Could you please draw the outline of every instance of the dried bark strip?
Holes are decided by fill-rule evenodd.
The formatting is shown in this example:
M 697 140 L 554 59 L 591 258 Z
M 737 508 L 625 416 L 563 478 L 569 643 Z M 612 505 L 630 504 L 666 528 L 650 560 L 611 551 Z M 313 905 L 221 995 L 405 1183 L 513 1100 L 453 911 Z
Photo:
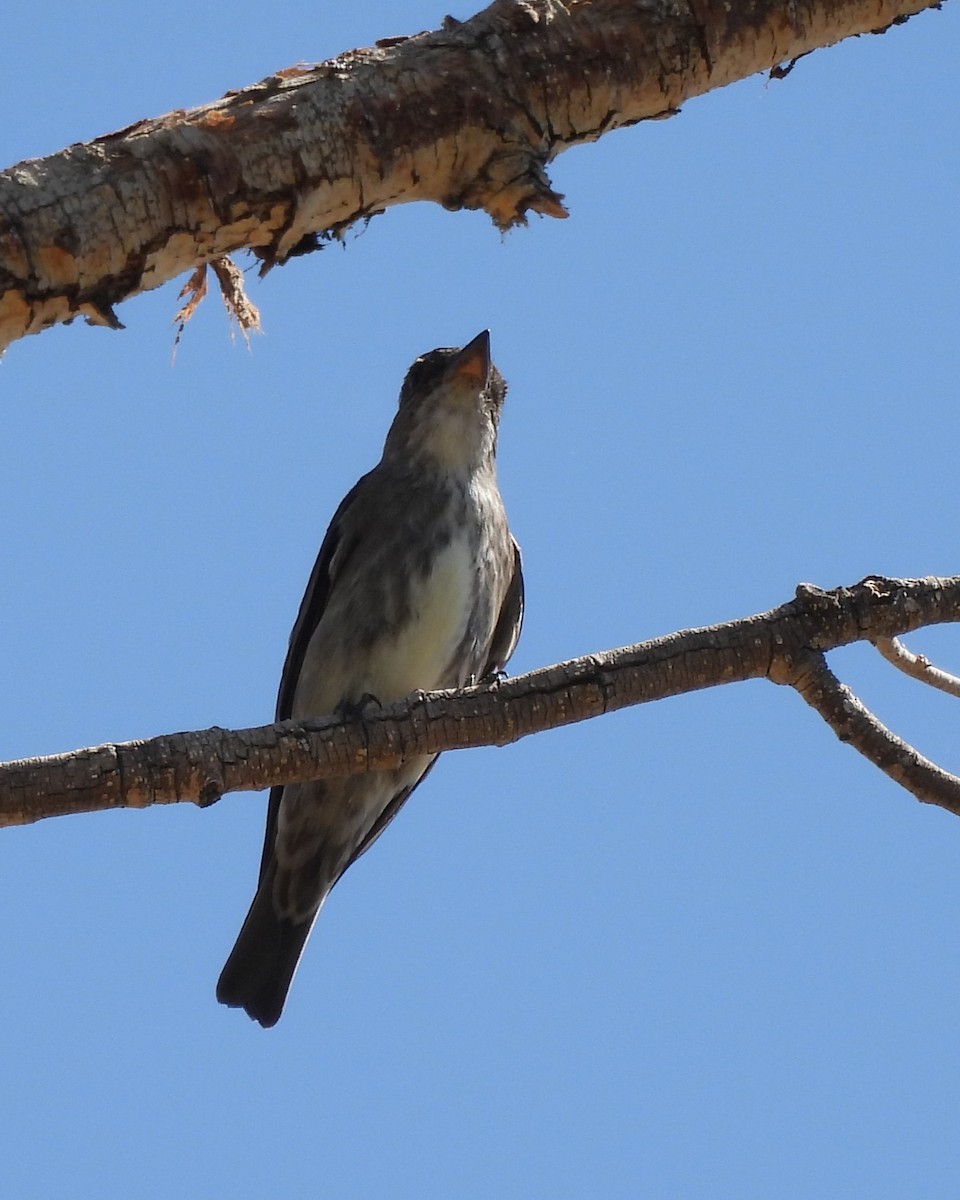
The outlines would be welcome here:
M 0 826 L 28 823 L 47 816 L 178 801 L 211 803 L 223 793 L 395 766 L 411 755 L 491 744 L 504 745 L 530 734 L 669 696 L 749 678 L 763 678 L 797 687 L 811 656 L 853 642 L 895 636 L 927 625 L 960 620 L 960 576 L 945 579 L 891 580 L 872 577 L 852 587 L 826 592 L 801 584 L 796 599 L 769 612 L 558 664 L 492 686 L 429 694 L 356 718 L 333 717 L 232 731 L 217 728 L 0 764 Z
M 0 173 L 0 351 L 13 340 L 80 314 L 93 323 L 119 329 L 114 304 L 242 247 L 253 249 L 268 268 L 395 204 L 428 199 L 451 209 L 484 209 L 502 230 L 524 221 L 528 210 L 561 218 L 567 213 L 544 173 L 546 165 L 565 149 L 638 121 L 673 114 L 684 100 L 857 34 L 884 29 L 939 0 L 524 0 L 497 0 L 467 22 L 446 21 L 442 30 L 393 40 L 310 67 L 290 67 L 211 104 L 167 114 Z

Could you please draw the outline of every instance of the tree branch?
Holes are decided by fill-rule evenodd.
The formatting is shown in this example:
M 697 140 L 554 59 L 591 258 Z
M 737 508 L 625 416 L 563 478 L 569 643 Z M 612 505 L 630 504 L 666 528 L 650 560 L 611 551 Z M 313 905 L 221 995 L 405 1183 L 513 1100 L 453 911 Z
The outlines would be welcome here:
M 874 644 L 879 653 L 889 662 L 908 675 L 930 686 L 960 698 L 960 678 L 935 666 L 924 656 L 914 654 L 896 638 L 877 638 Z
M 804 663 L 799 664 L 793 685 L 799 693 L 828 723 L 841 741 L 848 743 L 921 801 L 943 807 L 955 815 L 960 815 L 960 777 L 943 770 L 889 730 L 830 670 L 822 654 L 811 654 Z
M 504 745 L 531 734 L 650 701 L 741 680 L 763 678 L 796 687 L 823 715 L 839 706 L 826 676 L 810 667 L 826 651 L 857 641 L 892 637 L 927 625 L 960 620 L 960 576 L 914 580 L 869 578 L 852 587 L 827 592 L 801 584 L 796 599 L 769 612 L 573 660 L 488 686 L 427 694 L 357 717 L 334 716 L 233 731 L 216 728 L 0 764 L 0 826 L 28 823 L 47 816 L 180 801 L 210 804 L 223 793 L 397 766 L 411 756 L 490 744 Z M 923 798 L 960 813 L 960 782 L 948 776 L 954 791 L 930 789 L 927 776 L 907 766 L 890 766 L 883 754 L 869 754 L 886 772 Z M 863 748 L 851 732 L 839 734 Z
M 568 214 L 545 174 L 546 165 L 565 149 L 642 120 L 673 115 L 687 99 L 857 34 L 881 31 L 939 0 L 565 0 L 497 0 L 467 22 L 445 21 L 443 30 L 384 42 L 311 67 L 290 67 L 208 105 L 152 119 L 0 173 L 0 350 L 18 338 L 82 314 L 89 322 L 120 329 L 114 304 L 240 248 L 253 249 L 267 270 L 395 204 L 428 199 L 451 209 L 484 209 L 501 230 L 524 221 L 528 210 L 560 218 Z

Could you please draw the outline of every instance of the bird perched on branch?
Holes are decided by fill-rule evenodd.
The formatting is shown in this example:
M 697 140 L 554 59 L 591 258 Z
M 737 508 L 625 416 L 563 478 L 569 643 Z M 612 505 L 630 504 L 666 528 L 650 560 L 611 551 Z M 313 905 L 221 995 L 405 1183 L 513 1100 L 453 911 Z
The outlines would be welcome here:
M 507 387 L 491 359 L 486 330 L 461 349 L 437 348 L 416 360 L 407 374 L 379 465 L 360 479 L 338 507 L 324 539 L 292 632 L 279 692 L 276 720 L 326 715 L 375 700 L 388 705 L 418 690 L 457 688 L 497 676 L 514 650 L 522 624 L 523 590 L 520 550 L 509 529 L 494 470 L 498 422 Z M 277 1023 L 307 937 L 324 900 L 347 867 L 369 848 L 432 766 L 437 756 L 425 754 L 393 769 L 272 788 L 258 890 L 216 989 L 221 1003 L 242 1008 L 265 1028 Z

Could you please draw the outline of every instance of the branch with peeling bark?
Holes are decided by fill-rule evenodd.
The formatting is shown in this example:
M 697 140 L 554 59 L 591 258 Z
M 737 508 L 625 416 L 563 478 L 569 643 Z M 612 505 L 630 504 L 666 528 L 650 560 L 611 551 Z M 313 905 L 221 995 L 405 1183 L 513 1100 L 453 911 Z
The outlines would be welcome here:
M 560 152 L 622 126 L 675 114 L 683 101 L 757 72 L 774 70 L 780 79 L 808 52 L 858 34 L 881 31 L 940 0 L 576 0 L 497 0 L 468 21 L 445 20 L 442 30 L 382 42 L 317 65 L 292 66 L 208 105 L 152 119 L 0 173 L 0 351 L 16 339 L 81 315 L 92 323 L 120 329 L 115 304 L 210 262 L 234 312 L 238 311 L 223 256 L 246 247 L 262 260 L 262 271 L 309 250 L 395 204 L 427 199 L 450 209 L 483 209 L 501 230 L 524 222 L 529 211 L 560 218 L 567 213 L 545 170 Z
M 232 731 L 217 728 L 0 764 L 0 825 L 24 824 L 49 816 L 180 801 L 209 805 L 225 793 L 397 766 L 411 756 L 485 745 L 504 745 L 528 735 L 658 699 L 748 679 L 763 678 L 794 687 L 837 733 L 916 797 L 960 815 L 960 780 L 927 760 L 885 728 L 828 669 L 823 655 L 832 649 L 858 641 L 878 642 L 932 624 L 960 621 L 960 576 L 911 580 L 870 577 L 852 587 L 825 591 L 801 584 L 793 601 L 761 614 L 570 661 L 487 686 L 415 696 L 389 708 Z

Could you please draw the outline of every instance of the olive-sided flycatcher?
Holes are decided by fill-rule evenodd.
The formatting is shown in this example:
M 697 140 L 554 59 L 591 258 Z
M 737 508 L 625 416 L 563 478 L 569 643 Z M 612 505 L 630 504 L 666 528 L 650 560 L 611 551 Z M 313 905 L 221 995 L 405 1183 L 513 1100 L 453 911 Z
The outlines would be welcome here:
M 332 714 L 375 699 L 385 706 L 419 690 L 455 688 L 495 677 L 510 657 L 519 635 L 524 603 L 520 551 L 509 530 L 494 470 L 498 421 L 507 386 L 491 361 L 486 330 L 461 349 L 436 349 L 417 359 L 407 374 L 379 464 L 353 487 L 336 511 L 321 547 L 292 633 L 279 691 L 276 720 Z M 431 767 L 436 757 L 424 754 L 396 768 L 271 789 L 258 890 L 216 989 L 223 1004 L 242 1008 L 265 1028 L 277 1023 L 308 934 L 327 895 L 348 866 L 370 847 Z

